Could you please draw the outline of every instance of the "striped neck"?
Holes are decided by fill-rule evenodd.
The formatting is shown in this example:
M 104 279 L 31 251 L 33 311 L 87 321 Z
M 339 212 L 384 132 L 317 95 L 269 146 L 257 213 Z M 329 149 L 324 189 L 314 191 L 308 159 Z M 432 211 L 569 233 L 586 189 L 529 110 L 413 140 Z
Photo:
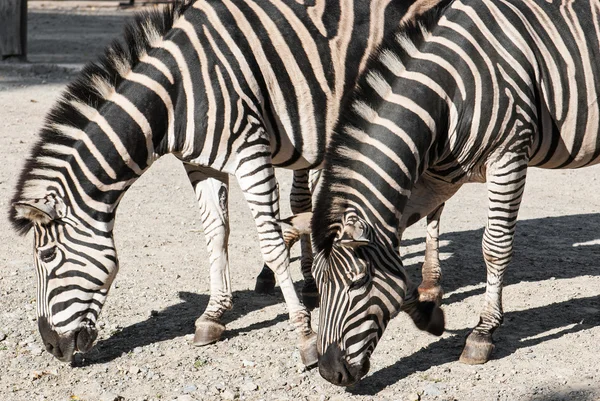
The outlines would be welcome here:
M 411 71 L 411 63 L 422 62 L 412 57 L 431 34 L 418 26 L 412 31 L 398 35 L 390 46 L 382 51 L 368 68 L 351 105 L 351 112 L 342 120 L 332 139 L 328 152 L 321 192 L 317 200 L 313 222 L 317 251 L 330 249 L 344 215 L 348 210 L 352 210 L 371 225 L 379 242 L 395 249 L 399 246 L 398 232 L 403 211 L 415 183 L 421 175 L 438 157 L 437 150 L 441 147 L 433 144 L 446 143 L 450 116 L 448 94 L 431 90 L 430 82 L 435 75 L 435 70 L 425 76 Z
M 152 163 L 157 157 L 169 150 L 167 135 L 177 129 L 173 116 L 177 110 L 181 88 L 172 71 L 174 66 L 165 60 L 163 49 L 166 36 L 173 33 L 172 26 L 190 4 L 181 4 L 138 14 L 126 28 L 123 41 L 113 43 L 97 61 L 86 66 L 75 81 L 70 84 L 48 116 L 40 134 L 40 139 L 35 146 L 19 180 L 13 202 L 36 202 L 47 205 L 59 205 L 65 217 L 80 221 L 88 230 L 104 235 L 110 235 L 113 226 L 115 209 L 124 192 Z M 31 226 L 31 221 L 13 210 L 10 216 L 12 223 L 19 230 L 25 233 Z M 166 98 L 176 99 L 166 104 Z

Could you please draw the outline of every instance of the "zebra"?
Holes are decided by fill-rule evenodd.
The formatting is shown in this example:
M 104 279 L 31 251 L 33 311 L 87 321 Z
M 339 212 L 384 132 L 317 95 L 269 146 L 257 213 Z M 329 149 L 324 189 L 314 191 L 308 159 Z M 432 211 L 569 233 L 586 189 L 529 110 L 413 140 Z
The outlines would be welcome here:
M 414 299 L 414 287 L 405 274 L 397 251 L 402 231 L 414 211 L 408 205 L 416 194 L 423 203 L 422 211 L 434 210 L 468 182 L 488 182 L 488 219 L 482 239 L 482 250 L 487 270 L 487 284 L 480 319 L 467 338 L 459 361 L 474 365 L 489 361 L 493 348 L 492 335 L 502 321 L 502 281 L 513 252 L 514 234 L 528 167 L 553 168 L 581 168 L 600 162 L 600 106 L 597 101 L 600 90 L 600 5 L 599 1 L 490 0 L 455 0 L 444 8 L 433 11 L 389 40 L 372 60 L 329 143 L 321 183 L 312 218 L 313 244 L 316 252 L 313 271 L 320 295 L 321 310 L 318 334 L 319 371 L 324 378 L 337 385 L 352 385 L 368 372 L 370 358 L 390 319 Z
M 336 121 L 341 100 L 349 94 L 368 59 L 386 34 L 397 28 L 403 17 L 411 18 L 435 2 L 377 0 L 372 2 L 328 0 L 307 1 L 235 0 L 212 1 L 198 0 L 139 14 L 125 29 L 124 41 L 113 43 L 99 60 L 86 66 L 78 78 L 70 84 L 50 113 L 18 181 L 9 218 L 19 233 L 34 230 L 34 264 L 36 269 L 38 327 L 47 350 L 64 362 L 72 359 L 74 351 L 89 351 L 97 335 L 96 322 L 119 266 L 112 233 L 117 207 L 126 190 L 162 155 L 171 154 L 181 160 L 198 199 L 210 257 L 211 295 L 207 308 L 196 322 L 194 345 L 204 345 L 218 340 L 226 328 L 219 319 L 232 305 L 227 246 L 229 228 L 227 204 L 229 175 L 235 175 L 253 214 L 265 263 L 275 272 L 298 336 L 301 358 L 306 365 L 316 364 L 316 337 L 311 326 L 309 310 L 300 303 L 289 274 L 289 257 L 279 223 L 279 196 L 273 167 L 304 170 L 321 166 L 328 137 Z

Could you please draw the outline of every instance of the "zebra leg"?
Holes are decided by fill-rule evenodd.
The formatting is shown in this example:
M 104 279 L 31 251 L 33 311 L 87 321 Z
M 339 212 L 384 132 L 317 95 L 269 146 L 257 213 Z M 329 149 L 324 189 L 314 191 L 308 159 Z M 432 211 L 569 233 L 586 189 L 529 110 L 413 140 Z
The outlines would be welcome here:
M 427 231 L 426 240 L 425 259 L 422 268 L 422 281 L 418 289 L 419 293 L 419 299 L 422 301 L 430 301 L 440 305 L 443 297 L 443 290 L 440 284 L 442 275 L 439 257 L 439 222 L 445 203 L 444 203 L 427 216 Z
M 197 346 L 202 346 L 218 341 L 226 328 L 221 322 L 221 318 L 224 312 L 233 307 L 227 247 L 229 232 L 228 209 L 228 175 L 216 172 L 214 170 L 184 163 L 187 174 L 196 194 L 200 209 L 202 223 L 209 253 L 210 275 L 210 299 L 204 312 L 195 322 L 196 329 L 193 344 Z
M 303 288 L 301 293 L 303 302 L 308 310 L 312 310 L 319 306 L 319 297 L 316 283 L 312 274 L 313 255 L 311 243 L 310 235 L 306 234 L 299 235 L 301 250 L 301 270 L 304 280 Z M 309 185 L 309 170 L 295 170 L 293 178 L 293 183 L 290 198 L 290 204 L 292 213 L 296 215 L 300 213 L 309 212 L 312 210 L 312 206 L 311 191 Z M 288 247 L 292 246 L 288 243 Z
M 316 334 L 312 331 L 309 311 L 301 303 L 295 291 L 289 270 L 289 252 L 284 240 L 279 220 L 279 193 L 273 167 L 265 162 L 261 169 L 256 169 L 257 160 L 253 158 L 252 165 L 247 170 L 243 164 L 236 170 L 236 176 L 254 217 L 258 231 L 261 251 L 267 265 L 274 271 L 288 309 L 291 322 L 294 326 L 299 338 L 299 348 L 302 361 L 306 366 L 313 366 L 317 364 L 318 358 L 316 343 Z
M 420 178 L 413 189 L 402 216 L 400 232 L 403 233 L 405 229 L 419 221 L 422 217 L 427 216 L 427 229 L 425 258 L 422 268 L 422 282 L 418 289 L 420 301 L 433 302 L 440 306 L 443 295 L 443 291 L 440 284 L 442 273 L 439 258 L 439 221 L 446 201 L 457 192 L 461 185 L 447 183 L 434 178 L 425 173 Z
M 525 184 L 527 161 L 526 157 L 511 153 L 509 157 L 505 157 L 496 162 L 488 172 L 488 221 L 484 233 L 482 243 L 482 250 L 487 269 L 487 282 L 483 309 L 481 313 L 479 322 L 467 338 L 464 349 L 460 357 L 460 361 L 467 364 L 481 364 L 488 361 L 493 350 L 492 334 L 499 327 L 503 320 L 502 297 L 502 286 L 505 270 L 512 257 L 514 236 L 518 212 Z
M 255 293 L 260 294 L 273 294 L 276 283 L 274 271 L 265 263 L 256 279 L 255 288 Z

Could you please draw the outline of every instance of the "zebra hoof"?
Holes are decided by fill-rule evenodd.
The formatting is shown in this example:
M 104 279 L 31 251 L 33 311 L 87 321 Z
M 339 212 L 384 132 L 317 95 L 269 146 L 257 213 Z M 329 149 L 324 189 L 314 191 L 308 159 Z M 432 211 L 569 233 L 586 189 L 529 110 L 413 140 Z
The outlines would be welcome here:
M 317 366 L 318 362 L 317 341 L 317 334 L 313 333 L 304 339 L 299 346 L 299 349 L 302 362 L 307 368 L 311 368 Z
M 207 320 L 200 320 L 196 322 L 196 329 L 193 341 L 193 346 L 204 346 L 216 342 L 220 339 L 222 335 L 225 330 L 225 326 L 218 322 Z
M 439 306 L 441 305 L 443 296 L 443 292 L 442 287 L 438 285 L 436 286 L 425 286 L 422 284 L 418 287 L 419 299 L 420 302 L 432 302 Z
M 310 312 L 319 306 L 319 300 L 320 302 L 318 291 L 316 285 L 314 281 L 310 282 L 305 282 L 305 283 L 302 289 L 302 299 L 303 303 Z
M 471 333 L 467 339 L 465 346 L 459 360 L 461 363 L 473 365 L 486 363 L 490 359 L 494 346 L 492 342 L 491 335 L 482 335 L 474 333 Z
M 265 266 L 261 272 L 257 277 L 255 287 L 255 292 L 258 294 L 269 294 L 274 292 L 275 284 L 275 277 L 273 272 L 269 268 Z

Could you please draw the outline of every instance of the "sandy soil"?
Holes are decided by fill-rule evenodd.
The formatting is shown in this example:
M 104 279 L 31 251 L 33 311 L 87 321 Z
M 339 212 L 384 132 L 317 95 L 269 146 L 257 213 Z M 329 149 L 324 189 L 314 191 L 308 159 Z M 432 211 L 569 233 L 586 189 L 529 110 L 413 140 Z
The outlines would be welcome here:
M 43 350 L 35 317 L 35 294 L 30 235 L 17 238 L 4 217 L 0 221 L 0 400 L 218 400 L 222 399 L 271 400 L 600 400 L 600 274 L 598 258 L 600 254 L 600 184 L 597 167 L 578 171 L 531 171 L 521 212 L 514 260 L 508 273 L 504 299 L 505 323 L 498 331 L 493 361 L 481 366 L 466 366 L 457 362 L 466 333 L 477 323 L 486 274 L 479 249 L 486 213 L 485 186 L 465 186 L 447 205 L 442 224 L 442 257 L 444 262 L 445 310 L 449 329 L 440 339 L 420 333 L 404 314 L 392 321 L 372 359 L 371 374 L 352 389 L 337 388 L 324 381 L 315 370 L 305 371 L 294 347 L 295 340 L 281 295 L 259 296 L 253 293 L 254 278 L 262 265 L 253 221 L 236 185 L 231 195 L 231 225 L 230 256 L 235 302 L 234 310 L 226 315 L 228 331 L 223 341 L 201 349 L 191 346 L 194 324 L 207 302 L 209 285 L 206 249 L 193 193 L 180 164 L 172 157 L 163 158 L 131 188 L 120 206 L 115 233 L 122 266 L 101 318 L 103 326 L 96 347 L 71 366 L 60 363 Z M 0 65 L 0 209 L 6 212 L 18 172 L 48 109 L 71 77 L 69 70 L 90 59 L 117 34 L 128 12 L 109 7 L 90 9 L 70 2 L 58 9 L 32 1 L 30 13 L 30 59 L 37 65 Z M 404 252 L 407 269 L 417 276 L 423 256 L 423 223 L 407 232 Z M 290 173 L 280 172 L 284 211 L 287 207 Z M 293 263 L 294 277 L 300 278 L 298 262 Z

